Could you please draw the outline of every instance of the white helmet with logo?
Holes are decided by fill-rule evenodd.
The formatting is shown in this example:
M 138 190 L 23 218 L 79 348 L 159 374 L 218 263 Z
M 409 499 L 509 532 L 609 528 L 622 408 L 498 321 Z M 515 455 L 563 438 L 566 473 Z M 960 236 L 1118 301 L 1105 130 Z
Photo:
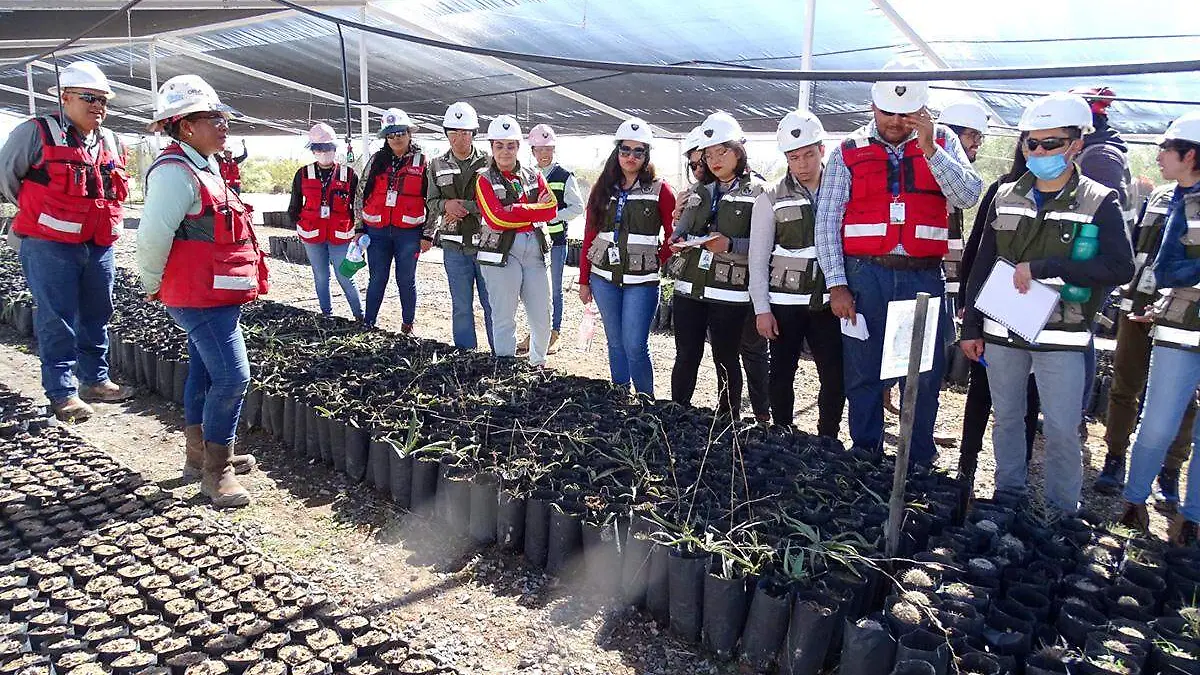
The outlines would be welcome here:
M 718 111 L 709 115 L 701 126 L 698 149 L 703 149 L 728 142 L 742 142 L 746 139 L 739 123 L 729 113 Z
M 409 130 L 414 125 L 407 113 L 400 109 L 396 108 L 389 108 L 384 112 L 381 122 L 381 126 L 378 137 L 383 138 L 392 133 L 403 133 Z
M 1021 132 L 1065 127 L 1079 127 L 1084 136 L 1094 131 L 1091 108 L 1084 98 L 1078 95 L 1066 93 L 1054 93 L 1037 99 L 1025 109 L 1018 123 L 1018 128 Z
M 701 126 L 696 126 L 687 133 L 682 143 L 683 154 L 686 156 L 692 152 L 699 149 L 701 140 L 703 137 L 701 131 Z
M 943 109 L 937 120 L 938 123 L 945 125 L 969 128 L 977 131 L 981 134 L 987 134 L 989 127 L 989 119 L 987 111 L 980 104 L 973 100 L 962 100 L 950 104 Z
M 527 141 L 531 147 L 552 147 L 556 145 L 556 134 L 550 126 L 545 124 L 538 124 L 531 129 L 528 135 Z
M 649 147 L 653 141 L 653 135 L 649 125 L 643 120 L 637 117 L 633 117 L 621 123 L 615 133 L 615 140 L 618 144 L 621 141 L 630 141 L 642 143 Z
M 444 129 L 465 129 L 477 131 L 479 126 L 477 114 L 475 110 L 469 103 L 463 102 L 456 102 L 449 106 L 444 116 L 442 125 Z
M 59 86 L 50 87 L 48 90 L 50 94 L 58 94 L 61 89 L 73 88 L 88 89 L 102 92 L 110 99 L 116 97 L 107 78 L 95 63 L 88 61 L 78 61 L 70 64 L 61 70 L 58 78 Z
M 487 133 L 487 141 L 508 140 L 522 140 L 522 131 L 517 121 L 512 117 L 508 115 L 500 115 L 492 120 L 489 125 Z
M 1172 122 L 1159 140 L 1160 143 L 1164 141 L 1175 140 L 1187 141 L 1191 143 L 1200 144 L 1200 112 L 1193 112 L 1183 115 Z
M 149 131 L 161 131 L 169 121 L 195 113 L 213 111 L 229 114 L 236 114 L 232 108 L 221 103 L 216 93 L 210 85 L 197 75 L 179 75 L 171 78 L 161 85 L 157 94 L 156 111 L 148 128 Z
M 872 101 L 878 110 L 898 114 L 909 114 L 914 113 L 921 109 L 928 103 L 929 91 L 928 83 L 922 82 L 892 81 L 881 81 L 873 84 L 871 89 Z
M 319 122 L 312 127 L 308 133 L 308 141 L 305 147 L 312 148 L 322 146 L 332 146 L 336 144 L 336 138 L 334 129 L 328 124 L 323 122 Z
M 822 142 L 825 136 L 825 131 L 822 124 L 816 115 L 806 110 L 797 109 L 790 112 L 780 121 L 776 134 L 779 151 L 786 153 L 796 149 Z

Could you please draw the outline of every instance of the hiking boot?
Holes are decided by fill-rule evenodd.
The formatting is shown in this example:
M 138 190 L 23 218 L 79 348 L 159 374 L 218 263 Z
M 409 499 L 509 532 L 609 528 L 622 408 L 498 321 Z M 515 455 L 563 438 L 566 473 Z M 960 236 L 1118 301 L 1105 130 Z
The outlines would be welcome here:
M 547 349 L 547 355 L 556 354 L 559 350 L 557 344 L 559 341 L 560 331 L 552 329 L 549 342 Z
M 80 423 L 89 419 L 94 413 L 94 409 L 75 394 L 65 399 L 52 403 L 51 407 L 52 411 L 57 419 L 63 422 L 72 423 Z
M 1178 514 L 1173 518 L 1168 530 L 1168 542 L 1171 546 L 1180 547 L 1195 547 L 1200 536 L 1200 524 L 1186 519 L 1182 514 Z
M 201 478 L 203 472 L 204 450 L 203 429 L 202 425 L 189 425 L 184 428 L 185 442 L 185 463 L 183 467 L 182 476 L 184 480 L 191 481 Z M 256 468 L 256 458 L 252 455 L 243 455 L 233 454 L 232 459 L 232 464 L 236 474 L 247 474 Z
M 936 446 L 941 447 L 953 447 L 957 445 L 959 440 L 957 435 L 947 432 L 941 432 L 935 431 L 933 435 L 933 441 Z
M 524 355 L 529 353 L 530 347 L 530 337 L 526 336 L 522 342 L 517 345 L 516 352 L 517 355 Z
M 80 388 L 79 395 L 82 400 L 90 402 L 115 403 L 125 401 L 133 397 L 134 393 L 132 387 L 124 387 L 109 380 L 104 381 L 91 385 L 86 385 Z
M 757 424 L 764 426 L 769 426 L 771 422 L 771 415 L 768 413 L 756 413 L 754 416 Z
M 1173 514 L 1178 512 L 1180 499 L 1179 490 L 1179 480 L 1180 474 L 1179 469 L 1168 469 L 1164 467 L 1160 472 L 1156 480 L 1156 488 L 1154 492 L 1155 508 L 1161 512 Z
M 1118 522 L 1122 525 L 1134 529 L 1144 534 L 1149 532 L 1150 524 L 1150 518 L 1145 504 L 1137 504 L 1126 502 L 1124 511 Z
M 251 498 L 249 493 L 240 483 L 236 477 L 232 463 L 233 451 L 232 446 L 221 445 L 207 441 L 204 446 L 204 462 L 199 492 L 210 499 L 215 508 L 227 508 L 242 507 L 250 504 Z
M 1106 495 L 1115 495 L 1124 488 L 1125 470 L 1125 458 L 1106 457 L 1101 473 L 1094 482 L 1093 487 L 1096 492 Z
M 410 323 L 406 323 L 401 325 L 401 334 L 407 335 L 411 335 L 414 329 L 414 325 Z

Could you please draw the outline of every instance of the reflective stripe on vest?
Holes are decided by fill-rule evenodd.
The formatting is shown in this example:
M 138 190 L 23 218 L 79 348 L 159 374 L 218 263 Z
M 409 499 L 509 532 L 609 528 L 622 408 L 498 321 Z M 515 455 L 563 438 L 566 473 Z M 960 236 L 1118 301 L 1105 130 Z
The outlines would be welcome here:
M 789 293 L 769 292 L 769 301 L 771 304 L 784 305 L 810 305 L 813 299 L 813 294 L 799 294 Z M 821 298 L 821 303 L 824 304 L 830 301 L 830 294 L 824 294 Z
M 1156 325 L 1153 330 L 1153 339 L 1157 342 L 1169 343 L 1189 348 L 1200 348 L 1200 332 L 1184 329 L 1161 325 Z
M 1033 344 L 1039 346 L 1086 347 L 1092 338 L 1089 331 L 1072 331 L 1044 329 L 1038 333 L 1037 338 Z M 1011 334 L 1009 330 L 1001 324 L 985 317 L 983 329 L 986 335 L 1012 341 L 1018 338 Z

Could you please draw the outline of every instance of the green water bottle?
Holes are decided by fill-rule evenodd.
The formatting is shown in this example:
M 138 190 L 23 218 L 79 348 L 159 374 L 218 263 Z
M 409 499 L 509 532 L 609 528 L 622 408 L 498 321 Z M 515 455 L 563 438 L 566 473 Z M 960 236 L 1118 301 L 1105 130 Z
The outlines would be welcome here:
M 1091 260 L 1099 250 L 1098 233 L 1098 227 L 1090 222 L 1081 226 L 1073 244 L 1070 257 L 1073 260 Z M 1092 292 L 1090 288 L 1068 284 L 1064 284 L 1060 292 L 1060 296 L 1063 301 L 1083 303 L 1090 300 Z

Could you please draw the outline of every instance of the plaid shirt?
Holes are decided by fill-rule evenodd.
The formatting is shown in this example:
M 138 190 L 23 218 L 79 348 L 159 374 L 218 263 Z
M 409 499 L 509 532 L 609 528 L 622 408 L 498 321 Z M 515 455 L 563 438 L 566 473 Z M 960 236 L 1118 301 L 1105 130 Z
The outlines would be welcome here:
M 819 264 L 824 274 L 828 288 L 847 284 L 844 263 L 841 228 L 846 206 L 850 196 L 851 174 L 843 159 L 840 143 L 830 154 L 825 167 L 817 200 L 815 235 Z M 944 193 L 949 206 L 965 210 L 974 206 L 979 199 L 983 188 L 982 179 L 973 169 L 956 135 L 943 125 L 936 128 L 938 136 L 945 139 L 945 147 L 938 147 L 929 162 L 931 172 Z M 883 145 L 893 160 L 898 162 L 903 153 L 902 146 L 916 137 L 916 131 L 897 146 L 882 140 L 873 121 L 865 127 L 865 132 Z M 907 255 L 900 246 L 893 253 Z

